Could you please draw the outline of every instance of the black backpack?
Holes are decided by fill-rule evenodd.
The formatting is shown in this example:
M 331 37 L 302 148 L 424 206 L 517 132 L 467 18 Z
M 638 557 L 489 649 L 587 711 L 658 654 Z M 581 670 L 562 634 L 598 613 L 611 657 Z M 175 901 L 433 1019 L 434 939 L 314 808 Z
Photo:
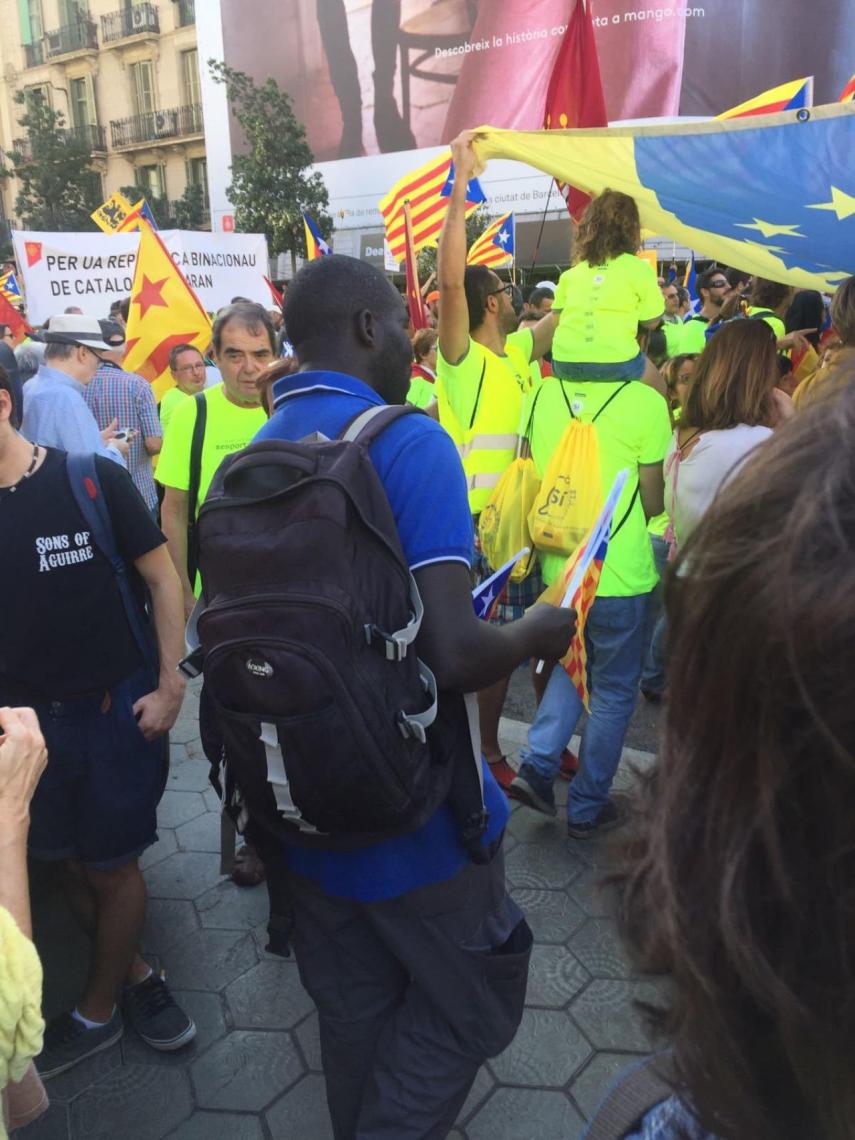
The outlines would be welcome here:
M 417 408 L 383 406 L 358 415 L 335 442 L 317 436 L 297 442 L 260 441 L 225 459 L 217 472 L 198 519 L 199 563 L 205 590 L 196 626 L 203 657 L 202 733 L 214 783 L 237 826 L 272 860 L 283 842 L 326 849 L 349 849 L 418 829 L 448 799 L 472 859 L 490 857 L 479 844 L 487 823 L 481 784 L 480 749 L 470 736 L 470 720 L 462 694 L 445 694 L 439 703 L 434 678 L 415 653 L 423 607 L 402 551 L 390 505 L 367 450 L 386 426 Z

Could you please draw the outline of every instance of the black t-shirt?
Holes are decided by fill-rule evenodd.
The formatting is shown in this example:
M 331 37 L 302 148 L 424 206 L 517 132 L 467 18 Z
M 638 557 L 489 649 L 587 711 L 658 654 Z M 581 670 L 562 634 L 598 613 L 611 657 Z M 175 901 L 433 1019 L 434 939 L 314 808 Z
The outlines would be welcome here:
M 0 495 L 0 698 L 6 688 L 19 702 L 30 692 L 32 700 L 82 695 L 110 687 L 137 669 L 142 662 L 109 561 L 95 546 L 72 492 L 65 467 L 65 452 L 50 449 L 41 467 L 12 493 Z M 129 578 L 142 598 L 142 582 L 131 563 L 166 542 L 125 469 L 113 461 L 95 456 L 95 464 L 113 526 L 117 548 L 129 566 Z

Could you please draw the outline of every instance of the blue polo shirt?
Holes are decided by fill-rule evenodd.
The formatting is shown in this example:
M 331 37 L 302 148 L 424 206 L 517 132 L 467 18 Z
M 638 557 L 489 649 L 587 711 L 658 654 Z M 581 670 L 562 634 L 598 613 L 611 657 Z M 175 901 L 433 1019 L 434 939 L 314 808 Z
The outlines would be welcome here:
M 472 529 L 464 473 L 452 439 L 440 425 L 424 415 L 409 415 L 389 426 L 372 445 L 369 453 L 388 496 L 404 553 L 412 571 L 436 562 L 457 561 L 471 565 Z M 377 901 L 394 898 L 414 889 L 451 878 L 469 862 L 449 808 L 442 806 L 425 826 L 411 834 L 345 853 L 287 847 L 288 864 L 295 872 L 315 880 L 327 894 L 359 901 Z M 280 379 L 274 386 L 274 414 L 255 439 L 298 440 L 316 431 L 335 439 L 353 417 L 371 406 L 384 404 L 376 392 L 354 377 L 334 372 L 305 372 Z M 485 804 L 491 816 L 484 843 L 492 842 L 504 828 L 509 814 L 508 804 L 487 766 L 483 763 Z

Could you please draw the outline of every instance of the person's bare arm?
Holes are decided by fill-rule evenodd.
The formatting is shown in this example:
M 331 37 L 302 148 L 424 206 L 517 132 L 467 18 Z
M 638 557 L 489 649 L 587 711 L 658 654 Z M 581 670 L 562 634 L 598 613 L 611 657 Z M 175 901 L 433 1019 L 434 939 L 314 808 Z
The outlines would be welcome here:
M 188 492 L 167 486 L 161 508 L 161 527 L 167 538 L 168 551 L 179 578 L 184 601 L 185 617 L 189 615 L 195 603 L 193 587 L 189 580 L 187 572 L 187 534 L 189 501 Z
M 464 132 L 451 145 L 455 174 L 455 179 L 438 245 L 437 268 L 437 284 L 440 291 L 438 329 L 439 346 L 444 360 L 457 365 L 465 356 L 469 347 L 469 316 L 464 287 L 467 249 L 465 226 L 466 193 L 468 181 L 474 173 L 475 163 L 471 132 Z
M 470 573 L 466 566 L 455 561 L 428 565 L 414 574 L 424 605 L 424 617 L 418 641 L 418 654 L 433 671 L 441 690 L 472 692 L 482 689 L 507 676 L 527 657 L 558 659 L 566 652 L 575 629 L 575 611 L 544 605 L 536 605 L 521 620 L 502 626 L 492 625 L 476 617 L 472 603 Z
M 654 329 L 660 326 L 664 316 L 664 312 L 657 317 L 646 320 L 643 320 L 638 322 L 642 327 Z
M 648 520 L 662 514 L 665 508 L 664 503 L 664 481 L 663 464 L 659 462 L 654 464 L 639 464 L 638 470 L 640 499 L 645 516 Z
M 152 740 L 169 731 L 179 714 L 184 697 L 185 681 L 177 666 L 184 654 L 184 628 L 185 620 L 181 584 L 166 547 L 161 545 L 135 561 L 134 565 L 144 580 L 150 593 L 159 654 L 160 666 L 157 689 L 143 696 L 135 703 L 133 711 L 138 718 L 140 730 L 147 739 Z
M 31 708 L 0 708 L 0 905 L 10 913 L 21 931 L 28 938 L 32 938 L 32 929 L 27 870 L 27 841 L 30 820 L 29 805 L 47 761 L 47 752 L 36 714 Z
M 532 328 L 533 344 L 531 354 L 531 360 L 537 360 L 551 350 L 554 334 L 561 313 L 553 310 L 548 313 Z
M 145 436 L 143 439 L 143 445 L 146 452 L 149 456 L 153 456 L 157 454 L 161 451 L 163 440 L 163 436 Z

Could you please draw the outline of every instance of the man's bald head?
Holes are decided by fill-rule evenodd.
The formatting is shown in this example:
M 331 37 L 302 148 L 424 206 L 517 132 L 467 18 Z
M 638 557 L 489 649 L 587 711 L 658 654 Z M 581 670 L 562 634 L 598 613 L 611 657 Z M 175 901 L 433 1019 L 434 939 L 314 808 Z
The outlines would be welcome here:
M 339 255 L 328 255 L 317 258 L 304 267 L 292 281 L 285 300 L 284 313 L 287 335 L 303 368 L 341 371 L 356 376 L 373 388 L 390 403 L 401 403 L 406 398 L 413 352 L 407 333 L 408 317 L 401 296 L 379 270 L 357 259 Z

